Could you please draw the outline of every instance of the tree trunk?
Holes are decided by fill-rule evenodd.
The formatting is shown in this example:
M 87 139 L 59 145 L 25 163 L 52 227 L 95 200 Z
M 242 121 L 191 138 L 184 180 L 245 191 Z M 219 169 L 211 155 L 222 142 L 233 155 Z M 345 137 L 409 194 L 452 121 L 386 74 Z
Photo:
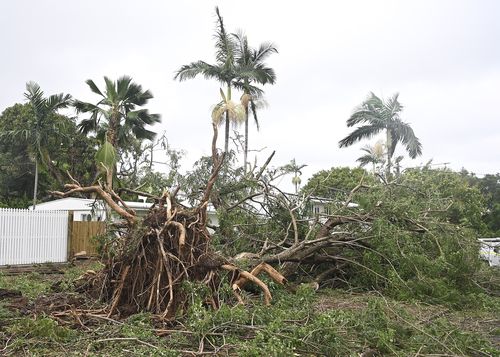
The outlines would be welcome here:
M 118 109 L 114 108 L 109 120 L 109 128 L 106 135 L 106 139 L 114 148 L 116 153 L 118 152 L 117 145 L 118 129 L 120 121 L 120 114 Z M 116 170 L 116 161 L 112 168 L 107 169 L 106 182 L 110 189 L 114 188 L 113 187 L 113 175 Z
M 248 172 L 247 171 L 247 166 L 248 148 L 248 134 L 249 126 L 248 119 L 249 121 L 249 116 L 248 103 L 245 107 L 245 135 L 244 154 L 244 173 Z
M 229 136 L 229 132 L 230 120 L 229 113 L 226 109 L 226 113 L 225 132 L 225 147 L 224 152 L 227 153 L 228 153 Z M 231 87 L 229 82 L 227 85 L 227 95 L 226 100 L 229 102 L 231 99 Z
M 33 204 L 33 210 L 35 210 L 37 197 L 38 181 L 38 160 L 35 156 L 35 178 L 34 185 Z
M 391 162 L 392 152 L 391 154 L 392 148 L 392 138 L 391 133 L 387 128 L 386 132 L 387 144 L 386 142 L 387 148 L 387 162 L 386 175 L 386 179 L 388 180 L 390 179 L 391 171 Z

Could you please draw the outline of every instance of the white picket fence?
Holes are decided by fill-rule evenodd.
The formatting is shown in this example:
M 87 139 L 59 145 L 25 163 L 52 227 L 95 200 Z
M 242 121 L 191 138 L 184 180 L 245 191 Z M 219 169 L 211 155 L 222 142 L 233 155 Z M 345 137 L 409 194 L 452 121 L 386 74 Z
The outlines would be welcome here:
M 65 211 L 34 211 L 23 209 L 4 209 L 0 208 L 0 266 L 5 265 L 14 265 L 53 262 L 63 262 L 67 261 L 68 229 L 68 213 Z

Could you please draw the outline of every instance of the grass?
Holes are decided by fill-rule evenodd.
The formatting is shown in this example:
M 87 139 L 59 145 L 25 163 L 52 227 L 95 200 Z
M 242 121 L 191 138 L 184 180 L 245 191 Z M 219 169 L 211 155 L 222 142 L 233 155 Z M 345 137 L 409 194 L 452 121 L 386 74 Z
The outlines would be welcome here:
M 294 294 L 270 283 L 274 299 L 272 306 L 266 307 L 257 299 L 249 299 L 253 304 L 246 306 L 223 305 L 218 311 L 209 310 L 197 297 L 197 286 L 186 287 L 192 293 L 191 306 L 176 326 L 160 324 L 149 314 L 136 314 L 122 321 L 91 320 L 84 329 L 80 324 L 64 324 L 50 315 L 26 316 L 6 308 L 7 301 L 0 300 L 0 356 L 180 356 L 199 351 L 218 351 L 220 355 L 243 356 L 358 356 L 362 353 L 384 356 L 424 356 L 428 355 L 499 356 L 499 311 L 489 305 L 488 309 L 456 311 L 440 306 L 395 301 L 375 293 L 354 294 L 339 290 L 325 290 L 316 292 L 304 285 Z M 31 300 L 42 294 L 49 294 L 55 277 L 33 273 L 14 277 L 0 276 L 0 288 L 18 289 Z M 59 286 L 70 290 L 73 282 L 82 272 L 98 266 L 70 267 L 59 277 Z M 222 292 L 230 297 L 230 290 Z

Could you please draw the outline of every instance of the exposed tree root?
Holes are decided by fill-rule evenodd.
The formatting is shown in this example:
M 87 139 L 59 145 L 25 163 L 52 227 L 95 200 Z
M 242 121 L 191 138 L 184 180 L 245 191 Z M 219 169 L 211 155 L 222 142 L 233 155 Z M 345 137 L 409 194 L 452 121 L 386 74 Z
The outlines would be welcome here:
M 171 320 L 181 311 L 185 311 L 188 298 L 184 284 L 187 281 L 201 283 L 208 287 L 208 292 L 204 298 L 208 305 L 215 307 L 220 306 L 218 290 L 225 275 L 220 273 L 224 271 L 232 271 L 232 286 L 235 296 L 239 303 L 243 303 L 239 290 L 249 281 L 254 283 L 262 290 L 265 304 L 270 304 L 272 297 L 267 285 L 255 276 L 261 272 L 266 272 L 278 283 L 284 284 L 286 279 L 266 263 L 261 264 L 250 273 L 239 268 L 227 259 L 215 253 L 211 248 L 211 236 L 207 229 L 207 206 L 211 191 L 223 163 L 224 155 L 218 155 L 214 144 L 218 133 L 214 125 L 214 139 L 212 143 L 214 166 L 199 205 L 190 209 L 176 203 L 175 194 L 165 193 L 160 197 L 155 197 L 155 203 L 143 220 L 137 219 L 134 211 L 128 208 L 118 194 L 105 184 L 83 187 L 76 181 L 65 186 L 67 192 L 53 192 L 56 196 L 64 197 L 77 193 L 94 193 L 106 202 L 110 208 L 125 220 L 123 234 L 112 242 L 107 248 L 108 257 L 103 270 L 85 277 L 80 288 L 107 303 L 106 317 L 127 315 L 138 312 L 150 312 L 166 320 Z

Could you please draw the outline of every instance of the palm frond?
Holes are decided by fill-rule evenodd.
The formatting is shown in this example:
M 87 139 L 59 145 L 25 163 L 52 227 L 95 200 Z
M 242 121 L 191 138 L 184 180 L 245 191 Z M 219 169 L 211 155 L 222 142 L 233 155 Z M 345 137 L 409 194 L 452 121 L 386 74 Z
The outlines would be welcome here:
M 413 129 L 411 128 L 409 124 L 402 122 L 398 120 L 395 124 L 393 131 L 398 133 L 398 141 L 401 141 L 407 151 L 409 155 L 412 159 L 416 158 L 418 156 L 422 155 L 422 146 L 419 140 L 414 133 Z
M 232 83 L 233 87 L 237 89 L 250 94 L 254 97 L 260 97 L 263 95 L 264 91 L 260 88 L 254 85 L 247 83 L 243 81 L 236 81 Z
M 116 93 L 119 99 L 124 99 L 128 97 L 131 96 L 131 91 L 133 87 L 133 85 L 131 89 L 130 83 L 133 79 L 128 76 L 121 76 L 116 82 Z M 140 93 L 141 91 L 140 85 L 138 89 L 137 87 L 137 92 Z M 132 96 L 134 95 L 133 93 Z
M 111 103 L 116 101 L 117 97 L 116 86 L 115 82 L 114 82 L 107 77 L 105 75 L 104 79 L 106 84 L 106 97 Z
M 101 96 L 101 97 L 105 97 L 104 96 L 97 86 L 94 82 L 93 80 L 89 79 L 84 82 L 90 87 L 90 88 L 92 92 Z
M 372 125 L 365 125 L 355 129 L 351 134 L 339 141 L 339 147 L 345 147 L 350 146 L 356 142 L 366 138 L 370 138 L 379 133 L 383 128 L 378 126 Z
M 86 135 L 91 132 L 95 132 L 97 129 L 98 121 L 94 118 L 96 117 L 92 117 L 90 118 L 81 120 L 79 124 L 77 126 L 78 131 L 81 133 Z
M 244 65 L 249 63 L 252 59 L 252 52 L 249 46 L 247 37 L 242 30 L 239 30 L 235 33 L 231 34 L 236 42 L 235 51 L 235 61 L 240 65 Z
M 377 163 L 377 159 L 376 161 L 373 156 L 369 154 L 365 154 L 357 159 L 356 161 L 360 163 L 358 164 L 362 167 L 363 167 L 369 164 Z
M 96 105 L 78 100 L 77 101 L 76 99 L 72 101 L 72 105 L 75 109 L 77 113 L 85 113 L 93 111 L 100 111 L 101 109 Z
M 258 120 L 257 111 L 257 107 L 258 107 L 255 101 L 253 100 L 250 101 L 250 107 L 253 115 L 255 126 L 256 124 L 257 131 L 261 130 L 260 129 L 260 125 Z
M 395 93 L 394 95 L 386 100 L 384 104 L 386 115 L 391 117 L 394 118 L 400 115 L 398 114 L 403 110 L 403 106 L 398 102 L 399 93 Z
M 136 125 L 142 125 L 146 124 L 148 125 L 152 125 L 161 121 L 160 116 L 159 114 L 152 114 L 146 109 L 141 109 L 139 110 L 128 112 L 125 118 L 126 123 L 132 123 Z
M 233 65 L 234 61 L 235 49 L 235 43 L 232 37 L 228 35 L 225 29 L 224 23 L 218 7 L 215 8 L 217 18 L 216 27 L 215 40 L 216 38 L 216 62 L 220 65 L 229 66 Z
M 197 61 L 183 66 L 175 73 L 174 79 L 181 81 L 194 78 L 199 75 L 201 75 L 208 79 L 215 79 L 221 82 L 226 82 L 221 73 L 221 68 L 217 66 L 211 65 L 203 61 Z
M 49 112 L 55 111 L 59 109 L 66 108 L 71 104 L 72 97 L 68 94 L 65 95 L 62 93 L 58 94 L 55 94 L 48 97 L 46 101 L 46 110 Z
M 153 141 L 157 135 L 156 132 L 151 131 L 144 128 L 144 127 L 139 126 L 135 126 L 132 128 L 132 132 L 133 132 L 135 137 L 140 140 L 148 140 Z
M 268 83 L 270 84 L 274 84 L 276 79 L 276 75 L 274 70 L 272 68 L 266 67 L 262 64 L 256 63 L 252 63 L 240 66 L 239 65 L 237 74 L 239 79 L 248 80 L 248 82 L 256 82 L 263 85 Z
M 378 115 L 371 110 L 365 109 L 365 107 L 360 107 L 354 112 L 353 113 L 347 121 L 347 127 L 351 127 L 355 125 L 363 123 L 367 123 L 374 124 L 380 121 Z
M 38 120 L 44 116 L 46 111 L 46 101 L 43 96 L 43 92 L 38 84 L 32 81 L 26 83 L 26 92 L 24 93 L 25 97 L 30 103 L 35 113 L 35 116 Z
M 272 54 L 274 53 L 278 53 L 278 50 L 274 43 L 270 42 L 264 42 L 260 44 L 258 49 L 253 52 L 253 61 L 256 62 L 261 62 L 263 61 Z

